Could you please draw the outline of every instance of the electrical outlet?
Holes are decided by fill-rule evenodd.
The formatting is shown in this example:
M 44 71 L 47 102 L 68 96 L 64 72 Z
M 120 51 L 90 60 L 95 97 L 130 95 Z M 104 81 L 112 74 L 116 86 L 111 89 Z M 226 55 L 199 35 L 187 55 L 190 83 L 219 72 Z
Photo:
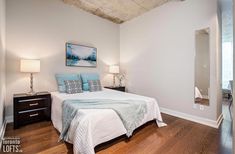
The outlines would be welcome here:
M 193 108 L 196 109 L 197 109 L 197 104 L 193 104 Z
M 204 106 L 202 105 L 199 106 L 200 110 L 204 110 Z

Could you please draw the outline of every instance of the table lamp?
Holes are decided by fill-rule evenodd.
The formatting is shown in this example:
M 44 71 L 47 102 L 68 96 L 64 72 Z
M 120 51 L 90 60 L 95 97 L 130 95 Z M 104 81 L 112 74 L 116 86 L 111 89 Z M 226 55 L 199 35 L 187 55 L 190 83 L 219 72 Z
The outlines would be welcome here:
M 20 71 L 24 73 L 30 73 L 30 90 L 27 94 L 31 95 L 35 95 L 36 94 L 33 89 L 33 73 L 37 73 L 40 72 L 40 60 L 35 60 L 21 59 L 20 64 Z
M 115 65 L 113 65 L 109 67 L 109 72 L 113 74 L 113 87 L 117 86 L 115 84 L 115 77 L 119 72 L 119 66 Z

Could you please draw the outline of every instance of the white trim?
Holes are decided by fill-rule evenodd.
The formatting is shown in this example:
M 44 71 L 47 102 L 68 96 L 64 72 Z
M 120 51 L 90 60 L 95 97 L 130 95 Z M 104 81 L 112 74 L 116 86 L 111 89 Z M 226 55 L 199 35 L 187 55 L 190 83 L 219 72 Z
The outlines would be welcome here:
M 2 140 L 4 137 L 7 124 L 7 122 L 8 121 L 4 120 L 0 131 L 0 149 L 1 151 L 2 141 Z
M 217 127 L 218 129 L 221 124 L 223 120 L 223 114 L 221 113 L 222 114 L 218 117 L 217 122 L 217 126 L 219 127 Z
M 7 123 L 5 119 L 4 121 L 1 128 L 0 134 L 0 138 L 1 140 L 4 136 Z
M 221 114 L 216 121 L 215 121 L 208 119 L 195 116 L 180 112 L 171 110 L 166 108 L 160 108 L 161 112 L 164 113 L 177 117 L 191 121 L 195 122 L 209 126 L 216 128 L 220 128 L 219 127 L 223 119 L 223 115 Z M 8 123 L 12 123 L 13 121 L 13 116 L 7 116 L 4 121 L 0 132 L 0 139 L 2 139 L 2 137 L 4 137 L 6 126 Z M 0 144 L 1 142 L 2 140 L 0 140 Z
M 0 148 L 1 150 L 2 140 L 4 137 L 7 124 L 13 122 L 13 116 L 9 116 L 5 117 L 5 121 L 4 119 L 0 132 Z
M 180 112 L 171 110 L 172 109 L 163 108 L 161 107 L 160 109 L 162 113 L 168 114 L 173 116 L 177 117 L 191 121 L 205 125 L 215 128 L 219 128 L 220 125 L 223 119 L 223 115 L 222 114 L 219 116 L 217 120 L 212 120 L 196 116 Z

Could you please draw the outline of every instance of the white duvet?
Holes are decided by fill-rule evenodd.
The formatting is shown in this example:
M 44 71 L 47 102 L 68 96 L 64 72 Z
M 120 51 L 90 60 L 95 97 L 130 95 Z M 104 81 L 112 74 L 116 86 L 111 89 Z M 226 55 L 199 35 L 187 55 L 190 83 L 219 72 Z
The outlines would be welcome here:
M 106 142 L 127 133 L 126 130 L 121 120 L 114 110 L 110 109 L 80 109 L 72 121 L 68 132 L 69 136 L 68 142 L 73 143 L 73 150 L 75 154 L 95 154 L 94 147 L 97 145 Z M 51 117 L 54 126 L 60 133 L 62 129 L 62 104 L 64 100 L 69 99 L 101 99 L 124 100 L 142 100 L 147 102 L 147 113 L 141 123 L 140 126 L 149 121 L 156 119 L 162 122 L 162 119 L 159 107 L 155 99 L 138 95 L 116 91 L 108 89 L 103 89 L 103 91 L 95 92 L 88 92 L 73 94 L 68 94 L 56 92 L 52 92 L 52 113 Z M 159 127 L 165 126 L 165 124 L 157 121 Z M 77 129 L 75 124 L 79 122 Z

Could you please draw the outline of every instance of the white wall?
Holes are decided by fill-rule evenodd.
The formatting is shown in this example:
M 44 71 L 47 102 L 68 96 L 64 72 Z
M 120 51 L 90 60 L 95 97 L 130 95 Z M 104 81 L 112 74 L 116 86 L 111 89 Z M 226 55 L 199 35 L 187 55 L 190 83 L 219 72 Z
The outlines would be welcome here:
M 217 80 L 216 86 L 217 96 L 217 117 L 219 117 L 222 111 L 223 94 L 222 93 L 222 16 L 221 16 L 222 14 L 220 6 L 220 1 L 218 1 L 217 4 L 217 11 L 218 19 L 217 36 L 217 47 L 216 45 L 217 53 L 217 60 L 216 58 L 217 64 L 217 70 L 216 68 L 217 74 L 216 73 Z
M 77 72 L 100 72 L 104 84 L 111 84 L 112 80 L 110 75 L 107 75 L 108 65 L 119 63 L 119 25 L 110 22 L 101 18 L 82 11 L 75 7 L 65 4 L 59 0 L 7 0 L 7 10 L 6 14 L 7 20 L 6 24 L 7 26 L 7 81 L 7 99 L 6 110 L 7 116 L 12 115 L 12 96 L 14 93 L 25 92 L 29 91 L 29 74 L 24 74 L 19 72 L 19 63 L 21 58 L 30 58 L 41 59 L 41 72 L 35 75 L 35 90 L 39 91 L 43 90 L 52 91 L 56 89 L 56 82 L 54 78 L 54 73 Z M 98 51 L 98 64 L 97 68 L 69 67 L 65 67 L 65 42 L 68 41 L 96 47 Z
M 2 127 L 4 114 L 4 110 L 5 94 L 5 0 L 0 0 L 0 128 Z
M 155 97 L 158 101 L 161 107 L 188 114 L 205 118 L 212 120 L 216 120 L 220 114 L 222 109 L 217 106 L 219 102 L 220 85 L 221 81 L 219 59 L 220 61 L 219 37 L 217 10 L 217 1 L 213 0 L 188 0 L 183 2 L 171 2 L 150 11 L 135 19 L 125 23 L 120 26 L 120 58 L 121 66 L 127 74 L 127 86 L 129 91 L 135 93 Z M 195 30 L 201 29 L 210 27 L 210 96 L 210 107 L 205 107 L 204 111 L 193 108 L 194 98 L 194 76 L 195 36 Z

